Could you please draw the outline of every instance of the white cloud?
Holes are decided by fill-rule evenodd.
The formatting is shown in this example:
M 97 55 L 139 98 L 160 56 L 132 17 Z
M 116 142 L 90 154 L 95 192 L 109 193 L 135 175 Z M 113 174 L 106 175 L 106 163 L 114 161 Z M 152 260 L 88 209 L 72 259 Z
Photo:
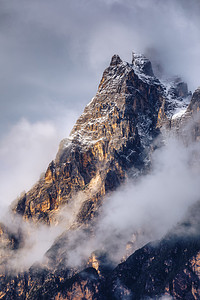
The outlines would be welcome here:
M 60 116 L 60 118 L 54 122 L 47 121 L 35 122 L 32 123 L 26 119 L 22 119 L 15 125 L 11 129 L 9 133 L 4 136 L 0 143 L 0 163 L 1 167 L 0 172 L 0 189 L 1 199 L 0 197 L 1 214 L 3 214 L 3 207 L 6 208 L 22 191 L 30 189 L 33 184 L 38 180 L 41 173 L 46 171 L 48 164 L 55 158 L 60 140 L 69 134 L 76 117 L 75 113 L 68 111 L 68 113 L 63 112 Z
M 162 296 L 159 300 L 173 300 L 173 297 L 172 297 L 168 295 L 166 295 Z M 153 299 L 152 298 L 152 300 L 153 300 Z

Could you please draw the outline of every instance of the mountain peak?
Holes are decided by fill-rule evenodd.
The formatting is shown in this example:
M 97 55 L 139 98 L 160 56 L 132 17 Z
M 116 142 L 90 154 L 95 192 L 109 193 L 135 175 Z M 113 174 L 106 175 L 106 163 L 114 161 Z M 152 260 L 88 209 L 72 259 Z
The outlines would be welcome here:
M 122 61 L 120 57 L 118 56 L 120 55 L 115 54 L 114 56 L 113 54 L 110 64 L 110 66 L 115 66 L 120 64 L 121 62 L 122 64 Z
M 153 77 L 154 75 L 152 68 L 152 66 L 150 60 L 146 58 L 143 54 L 137 54 L 133 52 L 132 53 L 132 63 L 134 66 L 135 67 L 141 72 L 142 72 L 147 75 Z

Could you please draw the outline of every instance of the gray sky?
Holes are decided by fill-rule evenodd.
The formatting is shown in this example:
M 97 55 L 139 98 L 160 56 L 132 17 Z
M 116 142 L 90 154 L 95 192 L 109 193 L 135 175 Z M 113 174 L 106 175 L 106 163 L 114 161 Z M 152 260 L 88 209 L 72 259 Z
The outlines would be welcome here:
M 2 178 L 0 188 L 4 193 L 1 203 L 9 202 L 6 189 L 10 191 L 10 199 L 21 191 L 30 187 L 46 167 L 49 161 L 54 158 L 60 139 L 68 135 L 76 119 L 96 92 L 103 70 L 109 63 L 112 55 L 118 53 L 125 61 L 131 61 L 131 50 L 149 54 L 150 58 L 159 60 L 168 75 L 180 74 L 188 83 L 192 92 L 200 83 L 200 4 L 199 0 L 186 1 L 182 0 L 82 0 L 36 0 L 32 1 L 22 0 L 0 0 L 0 131 L 0 177 Z

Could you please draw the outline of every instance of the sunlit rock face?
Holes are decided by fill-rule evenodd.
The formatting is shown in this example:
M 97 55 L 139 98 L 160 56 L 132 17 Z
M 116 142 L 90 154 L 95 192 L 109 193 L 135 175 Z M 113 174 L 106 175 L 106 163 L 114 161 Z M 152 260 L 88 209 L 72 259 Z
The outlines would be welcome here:
M 186 84 L 178 77 L 160 82 L 154 75 L 151 62 L 143 55 L 133 53 L 132 63 L 123 62 L 117 54 L 113 56 L 109 66 L 104 72 L 96 95 L 86 107 L 83 113 L 74 126 L 69 137 L 61 142 L 55 160 L 50 163 L 45 173 L 32 189 L 15 201 L 12 206 L 13 213 L 24 221 L 23 225 L 30 220 L 33 227 L 41 223 L 49 225 L 61 222 L 65 230 L 53 243 L 46 253 L 44 261 L 37 263 L 25 270 L 21 270 L 17 274 L 10 269 L 6 269 L 6 265 L 10 258 L 16 255 L 18 249 L 23 247 L 23 234 L 19 231 L 12 232 L 5 226 L 0 224 L 0 267 L 2 275 L 0 275 L 0 299 L 68 299 L 72 300 L 85 299 L 107 300 L 114 299 L 160 299 L 163 295 L 171 296 L 175 299 L 200 299 L 200 239 L 198 234 L 178 237 L 172 232 L 160 241 L 150 243 L 135 251 L 134 241 L 140 233 L 133 232 L 134 239 L 127 242 L 127 251 L 121 261 L 114 265 L 109 259 L 109 254 L 102 250 L 90 253 L 86 259 L 72 268 L 66 264 L 68 245 L 74 232 L 82 232 L 73 240 L 81 246 L 85 236 L 95 236 L 95 223 L 98 218 L 103 203 L 109 195 L 130 178 L 136 179 L 151 170 L 151 154 L 159 145 L 156 140 L 160 135 L 162 144 L 166 134 L 175 134 L 189 144 L 188 135 L 184 133 L 189 129 L 191 141 L 198 141 L 200 136 L 200 127 L 198 114 L 200 101 L 200 89 L 196 90 L 192 97 L 187 88 Z M 184 224 L 187 229 L 193 218 L 192 213 Z M 196 221 L 199 210 L 199 203 L 194 210 Z M 191 128 L 190 119 L 194 121 Z M 73 242 L 70 250 L 74 250 Z M 198 221 L 195 226 L 200 227 Z M 115 248 L 109 250 L 115 252 Z M 64 215 L 60 215 L 61 210 Z

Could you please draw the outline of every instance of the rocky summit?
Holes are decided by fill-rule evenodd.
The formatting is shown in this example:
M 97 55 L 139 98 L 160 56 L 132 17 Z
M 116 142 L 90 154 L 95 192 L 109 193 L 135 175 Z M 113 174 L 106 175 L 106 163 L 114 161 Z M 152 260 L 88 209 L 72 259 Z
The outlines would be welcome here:
M 88 243 L 98 235 L 98 223 L 101 217 L 103 205 L 117 190 L 130 182 L 138 182 L 144 175 L 152 173 L 152 156 L 156 148 L 165 147 L 165 137 L 172 135 L 182 140 L 186 148 L 192 141 L 198 143 L 200 136 L 200 120 L 199 116 L 200 100 L 200 89 L 196 90 L 193 95 L 188 91 L 187 85 L 178 77 L 160 80 L 155 77 L 151 62 L 143 55 L 133 53 L 132 63 L 123 62 L 117 54 L 113 56 L 109 66 L 103 73 L 97 92 L 73 127 L 69 137 L 61 141 L 56 158 L 49 165 L 45 173 L 31 189 L 13 202 L 10 208 L 9 222 L 0 223 L 0 299 L 85 299 L 161 299 L 162 295 L 172 297 L 168 299 L 200 299 L 200 255 L 199 216 L 200 206 L 198 202 L 190 209 L 184 219 L 179 221 L 163 238 L 139 247 L 135 241 L 126 241 L 129 252 L 125 251 L 118 261 L 112 259 L 112 255 L 120 245 L 109 248 L 104 245 L 89 250 L 82 260 L 78 251 L 88 238 Z M 62 229 L 52 240 L 42 260 L 37 259 L 29 266 L 21 264 L 20 257 L 28 254 L 32 246 L 27 247 L 26 239 L 31 240 L 30 226 L 38 230 L 44 226 L 49 231 L 61 225 Z M 140 236 L 143 228 L 137 234 L 135 228 L 130 228 L 130 232 L 135 236 Z M 69 262 L 72 253 L 75 261 L 74 266 Z M 193 155 L 198 156 L 197 149 Z

